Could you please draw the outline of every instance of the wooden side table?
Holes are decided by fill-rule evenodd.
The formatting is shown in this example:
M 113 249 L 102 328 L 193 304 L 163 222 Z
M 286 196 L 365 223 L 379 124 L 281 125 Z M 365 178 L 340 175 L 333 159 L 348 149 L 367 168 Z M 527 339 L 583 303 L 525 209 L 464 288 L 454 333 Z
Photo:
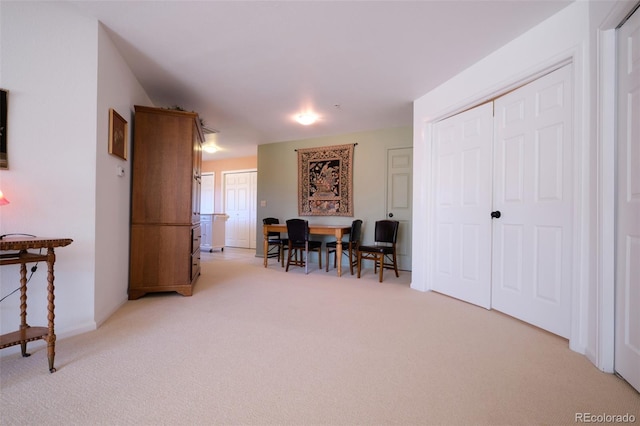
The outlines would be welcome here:
M 8 333 L 0 336 L 0 349 L 20 344 L 23 358 L 31 355 L 26 352 L 27 342 L 34 341 L 42 339 L 46 341 L 49 367 L 51 373 L 55 372 L 54 363 L 56 337 L 54 331 L 54 275 L 53 270 L 55 259 L 54 248 L 67 246 L 72 243 L 73 239 L 54 239 L 34 237 L 26 238 L 22 237 L 17 238 L 11 237 L 0 239 L 0 251 L 14 251 L 0 254 L 0 266 L 15 264 L 20 264 L 20 313 L 21 321 L 19 331 Z M 26 263 L 46 261 L 48 269 L 47 281 L 48 285 L 48 327 L 32 327 L 27 324 L 27 270 Z M 29 249 L 48 249 L 46 254 L 28 252 Z

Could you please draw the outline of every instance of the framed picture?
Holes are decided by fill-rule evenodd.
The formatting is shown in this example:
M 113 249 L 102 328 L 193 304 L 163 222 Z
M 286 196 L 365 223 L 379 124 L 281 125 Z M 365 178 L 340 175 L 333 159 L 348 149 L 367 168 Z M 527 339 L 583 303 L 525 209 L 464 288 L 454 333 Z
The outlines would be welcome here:
M 127 143 L 128 133 L 128 122 L 112 108 L 110 108 L 109 113 L 109 153 L 125 160 L 127 159 L 127 155 L 128 147 Z
M 7 103 L 8 91 L 0 88 L 0 169 L 8 169 L 8 163 L 7 140 Z
M 303 216 L 353 216 L 353 162 L 354 144 L 342 145 L 297 150 L 298 156 L 298 215 Z

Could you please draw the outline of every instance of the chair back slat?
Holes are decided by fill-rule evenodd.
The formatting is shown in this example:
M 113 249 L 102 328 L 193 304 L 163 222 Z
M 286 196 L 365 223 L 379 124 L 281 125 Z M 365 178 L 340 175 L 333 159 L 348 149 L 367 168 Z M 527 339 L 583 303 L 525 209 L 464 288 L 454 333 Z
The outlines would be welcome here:
M 350 242 L 355 243 L 359 242 L 361 238 L 361 233 L 362 225 L 363 221 L 359 219 L 352 221 L 352 225 L 350 233 L 350 239 L 349 237 Z
M 290 265 L 304 266 L 305 270 L 305 274 L 308 273 L 308 255 L 310 251 L 314 251 L 318 252 L 318 267 L 322 269 L 322 258 L 321 253 L 322 241 L 309 241 L 310 232 L 307 220 L 299 219 L 290 219 L 286 221 L 288 239 L 289 255 L 287 261 L 286 271 L 288 272 Z M 299 252 L 302 252 L 302 256 L 298 258 Z
M 279 219 L 277 218 L 269 217 L 263 219 L 263 225 L 279 224 Z M 267 235 L 269 240 L 270 239 L 278 239 L 280 238 L 280 234 L 279 232 L 269 231 Z
M 309 232 L 308 221 L 301 219 L 290 219 L 286 221 L 288 236 L 289 240 L 295 243 L 302 243 L 309 240 Z
M 376 222 L 375 227 L 375 235 L 374 239 L 377 244 L 383 243 L 390 244 L 395 244 L 397 240 L 399 222 L 392 220 L 381 220 Z

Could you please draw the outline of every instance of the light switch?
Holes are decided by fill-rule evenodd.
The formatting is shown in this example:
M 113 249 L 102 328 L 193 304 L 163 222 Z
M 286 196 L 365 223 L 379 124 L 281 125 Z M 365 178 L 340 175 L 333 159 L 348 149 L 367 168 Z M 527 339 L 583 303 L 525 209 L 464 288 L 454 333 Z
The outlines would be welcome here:
M 117 176 L 122 177 L 125 175 L 125 169 L 121 165 L 117 165 Z

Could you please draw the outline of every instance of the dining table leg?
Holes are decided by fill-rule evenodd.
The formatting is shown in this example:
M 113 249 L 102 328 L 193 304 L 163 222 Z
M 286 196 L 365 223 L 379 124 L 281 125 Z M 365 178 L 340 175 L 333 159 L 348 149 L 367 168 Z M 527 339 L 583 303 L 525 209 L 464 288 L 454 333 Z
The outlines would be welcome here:
M 337 276 L 341 278 L 342 272 L 342 244 L 340 243 L 342 241 L 343 233 L 341 229 L 336 229 L 335 232 L 336 241 L 340 242 L 336 244 L 336 253 L 337 263 L 336 267 L 337 271 Z M 328 258 L 327 261 L 328 263 Z
M 263 246 L 263 263 L 265 268 L 267 268 L 268 258 L 268 229 L 265 227 L 263 227 L 263 233 L 264 237 Z

